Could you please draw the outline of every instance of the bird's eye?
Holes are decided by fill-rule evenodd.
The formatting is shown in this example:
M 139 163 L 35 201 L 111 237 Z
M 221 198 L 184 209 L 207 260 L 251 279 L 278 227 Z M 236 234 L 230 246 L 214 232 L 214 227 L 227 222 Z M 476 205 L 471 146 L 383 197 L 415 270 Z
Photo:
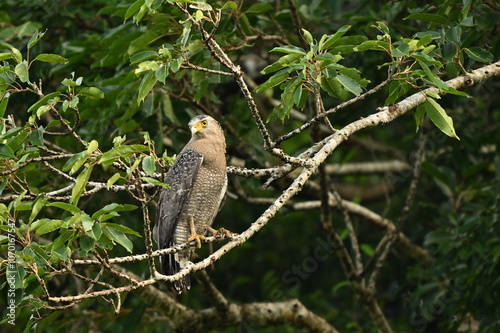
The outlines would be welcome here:
M 203 127 L 206 127 L 208 125 L 208 121 L 207 120 L 203 120 L 201 123 Z

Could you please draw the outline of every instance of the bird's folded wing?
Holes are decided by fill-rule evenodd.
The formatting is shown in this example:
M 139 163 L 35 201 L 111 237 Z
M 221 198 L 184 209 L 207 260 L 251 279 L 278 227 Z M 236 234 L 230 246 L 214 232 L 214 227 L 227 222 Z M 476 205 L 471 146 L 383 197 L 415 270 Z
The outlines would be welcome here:
M 203 160 L 203 156 L 193 150 L 189 149 L 182 152 L 177 158 L 174 164 L 168 171 L 164 181 L 170 188 L 163 190 L 159 200 L 155 226 L 153 232 L 154 238 L 160 249 L 171 247 L 175 231 L 179 222 L 182 217 L 190 191 L 194 183 Z

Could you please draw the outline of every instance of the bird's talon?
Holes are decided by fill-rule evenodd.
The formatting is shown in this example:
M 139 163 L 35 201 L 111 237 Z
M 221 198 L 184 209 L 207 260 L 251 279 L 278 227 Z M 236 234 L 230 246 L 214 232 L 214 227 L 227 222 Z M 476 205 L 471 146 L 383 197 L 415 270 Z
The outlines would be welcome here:
M 209 229 L 215 238 L 219 239 L 224 237 L 229 238 L 233 235 L 230 231 L 222 227 L 217 230 L 216 230 L 212 228 Z
M 197 248 L 201 248 L 201 242 L 205 240 L 205 236 L 201 235 L 194 233 L 196 234 L 192 234 L 188 239 L 189 242 L 194 241 L 196 241 L 196 246 Z

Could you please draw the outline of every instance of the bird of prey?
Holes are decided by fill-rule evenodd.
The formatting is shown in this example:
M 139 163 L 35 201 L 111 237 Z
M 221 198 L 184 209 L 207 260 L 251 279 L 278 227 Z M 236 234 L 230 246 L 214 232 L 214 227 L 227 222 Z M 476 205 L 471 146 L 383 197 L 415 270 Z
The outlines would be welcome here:
M 211 117 L 206 115 L 199 115 L 190 120 L 188 124 L 192 134 L 191 139 L 177 156 L 175 161 L 166 174 L 164 182 L 170 187 L 162 190 L 158 204 L 156 220 L 153 232 L 154 238 L 160 249 L 169 248 L 195 239 L 198 248 L 208 232 L 217 233 L 211 226 L 215 217 L 223 203 L 227 186 L 226 159 L 225 155 L 226 145 L 223 131 L 219 123 Z M 162 274 L 173 275 L 186 266 L 194 249 L 191 247 L 172 254 L 165 255 L 160 257 Z M 189 275 L 173 282 L 173 289 L 180 293 L 190 288 Z

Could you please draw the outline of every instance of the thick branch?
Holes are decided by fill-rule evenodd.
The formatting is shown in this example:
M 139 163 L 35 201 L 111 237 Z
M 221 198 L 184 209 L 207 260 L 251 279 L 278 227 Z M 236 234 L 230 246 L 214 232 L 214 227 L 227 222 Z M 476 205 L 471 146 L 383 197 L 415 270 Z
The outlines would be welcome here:
M 237 327 L 245 331 L 250 331 L 255 328 L 270 327 L 285 325 L 303 329 L 312 332 L 330 332 L 334 333 L 339 332 L 326 321 L 309 310 L 298 300 L 291 300 L 279 302 L 237 304 L 229 303 L 223 307 L 224 314 L 220 307 L 212 307 L 197 311 L 183 306 L 153 286 L 149 286 L 136 291 L 151 307 L 158 309 L 166 315 L 172 327 L 181 332 L 204 332 L 219 329 L 223 327 Z

